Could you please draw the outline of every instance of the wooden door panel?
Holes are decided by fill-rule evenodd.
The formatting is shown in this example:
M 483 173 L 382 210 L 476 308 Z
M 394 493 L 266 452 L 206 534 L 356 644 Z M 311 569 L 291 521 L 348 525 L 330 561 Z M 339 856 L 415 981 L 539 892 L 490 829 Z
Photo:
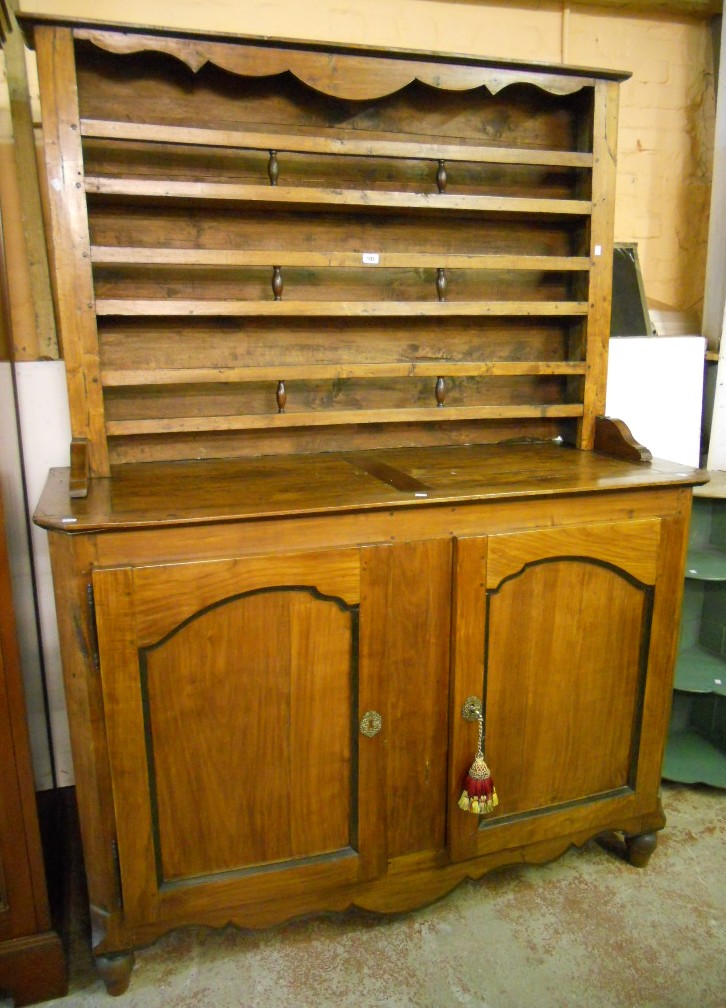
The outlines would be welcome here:
M 595 524 L 544 529 L 510 535 L 492 536 L 490 542 L 492 547 L 487 558 L 487 588 L 494 588 L 525 565 L 553 557 L 587 557 L 613 566 L 646 584 L 654 583 L 656 572 L 657 550 L 660 534 L 660 520 L 655 518 L 628 522 Z
M 499 846 L 555 837 L 559 832 L 588 827 L 593 820 L 592 803 L 611 801 L 614 807 L 635 800 L 641 724 L 644 716 L 645 684 L 650 653 L 650 634 L 660 542 L 660 521 L 656 518 L 633 522 L 601 523 L 457 540 L 455 555 L 455 629 L 453 657 L 451 774 L 449 840 L 453 858 L 472 857 Z M 494 814 L 480 819 L 456 808 L 462 780 L 476 747 L 476 726 L 463 721 L 459 711 L 465 698 L 472 695 L 485 699 L 485 754 L 498 788 L 499 804 Z
M 134 583 L 137 633 L 141 644 L 151 644 L 209 605 L 216 605 L 220 598 L 279 586 L 283 575 L 286 584 L 315 588 L 321 594 L 339 598 L 351 605 L 357 603 L 360 597 L 360 565 L 358 549 L 344 549 L 330 553 L 312 552 L 286 555 L 281 569 L 281 558 L 266 556 L 224 560 L 202 561 L 196 563 L 193 580 L 189 576 L 189 565 L 184 563 L 134 568 Z M 158 587 L 163 578 L 163 591 Z
M 357 749 L 358 619 L 356 594 L 346 589 L 354 604 L 294 582 L 306 565 L 284 557 L 219 562 L 219 597 L 212 603 L 212 564 L 204 563 L 204 607 L 190 617 L 183 590 L 184 577 L 194 598 L 199 564 L 101 570 L 93 573 L 105 711 L 117 823 L 124 910 L 128 919 L 141 923 L 179 912 L 180 900 L 190 913 L 208 904 L 213 889 L 240 905 L 269 897 L 276 887 L 269 866 L 284 872 L 287 886 L 315 878 L 316 885 L 349 883 L 376 870 L 376 854 L 358 853 Z M 151 620 L 143 617 L 156 578 L 156 599 L 163 598 L 169 572 L 174 589 L 168 601 L 178 623 L 156 640 L 149 641 Z M 352 551 L 315 554 L 318 582 L 355 582 L 350 574 Z M 366 768 L 380 778 L 381 746 L 372 741 Z M 268 587 L 270 569 L 276 569 L 278 587 Z M 254 571 L 263 571 L 261 588 L 255 587 Z M 367 821 L 361 830 L 368 838 L 375 832 Z M 157 625 L 168 626 L 172 619 L 159 617 Z M 362 815 L 375 816 L 369 802 Z
M 633 732 L 639 688 L 645 670 L 641 666 L 641 645 L 648 605 L 647 594 L 613 570 L 589 561 L 561 560 L 532 565 L 488 594 L 486 681 L 487 757 L 496 768 L 500 803 L 496 814 L 501 817 L 559 804 L 633 784 Z
M 352 801 L 350 792 L 353 613 L 341 609 L 335 601 L 317 599 L 306 591 L 270 591 L 225 602 L 189 623 L 158 646 L 143 651 L 142 682 L 146 689 L 146 731 L 153 758 L 152 784 L 158 810 L 157 847 L 163 881 L 327 853 L 349 845 Z

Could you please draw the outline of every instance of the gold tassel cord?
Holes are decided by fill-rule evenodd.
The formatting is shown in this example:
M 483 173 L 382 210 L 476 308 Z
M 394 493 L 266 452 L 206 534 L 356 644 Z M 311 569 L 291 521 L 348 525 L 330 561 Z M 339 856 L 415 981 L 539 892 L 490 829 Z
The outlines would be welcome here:
M 458 803 L 460 809 L 479 815 L 485 815 L 494 811 L 498 804 L 498 796 L 492 779 L 490 770 L 485 761 L 483 752 L 484 728 L 483 713 L 479 713 L 477 717 L 479 725 L 478 748 L 473 762 L 465 779 L 462 793 Z

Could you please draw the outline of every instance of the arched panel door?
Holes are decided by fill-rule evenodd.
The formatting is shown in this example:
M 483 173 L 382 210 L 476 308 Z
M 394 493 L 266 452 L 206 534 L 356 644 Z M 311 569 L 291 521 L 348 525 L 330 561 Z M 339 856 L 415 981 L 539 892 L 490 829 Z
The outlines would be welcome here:
M 308 885 L 332 889 L 375 875 L 378 858 L 367 842 L 375 829 L 376 808 L 358 796 L 377 774 L 382 756 L 378 740 L 361 738 L 358 729 L 360 681 L 358 621 L 361 551 L 352 549 L 305 554 L 99 570 L 93 574 L 105 711 L 118 834 L 118 856 L 125 917 L 139 925 L 183 914 L 194 920 L 211 903 L 239 907 L 271 898 L 286 880 L 292 893 Z
M 454 801 L 476 747 L 477 729 L 453 709 L 452 786 L 450 821 L 451 849 L 455 857 L 470 857 L 502 846 L 502 830 L 510 834 L 512 845 L 556 838 L 559 832 L 587 830 L 589 822 L 602 821 L 604 802 L 625 819 L 636 813 L 640 741 L 644 719 L 660 533 L 660 520 L 604 523 L 457 541 L 457 614 L 454 658 L 455 704 L 468 694 L 483 699 L 486 759 L 496 784 L 499 804 L 492 814 L 481 818 L 459 810 Z

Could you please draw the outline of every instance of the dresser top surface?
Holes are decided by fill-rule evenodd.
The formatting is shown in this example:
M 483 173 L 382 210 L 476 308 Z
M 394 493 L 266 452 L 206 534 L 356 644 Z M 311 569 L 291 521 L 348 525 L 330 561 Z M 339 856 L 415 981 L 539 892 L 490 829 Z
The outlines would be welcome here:
M 705 483 L 707 474 L 680 464 L 657 459 L 649 463 L 630 462 L 552 442 L 543 444 L 471 445 L 424 448 L 407 448 L 283 457 L 131 464 L 116 467 L 111 477 L 92 479 L 87 497 L 76 500 L 69 496 L 69 469 L 52 469 L 34 517 L 40 526 L 72 532 L 115 531 L 125 529 L 202 524 L 214 522 L 413 507 L 516 498 L 567 495 Z

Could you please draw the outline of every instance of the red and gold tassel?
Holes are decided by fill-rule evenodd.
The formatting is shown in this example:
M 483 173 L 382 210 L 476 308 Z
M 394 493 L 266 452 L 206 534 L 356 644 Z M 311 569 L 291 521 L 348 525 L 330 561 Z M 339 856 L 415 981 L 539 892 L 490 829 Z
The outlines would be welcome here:
M 498 804 L 498 797 L 490 772 L 483 755 L 483 715 L 479 714 L 478 718 L 479 724 L 479 741 L 476 755 L 465 779 L 462 793 L 458 803 L 460 809 L 479 815 L 485 815 L 491 813 Z

